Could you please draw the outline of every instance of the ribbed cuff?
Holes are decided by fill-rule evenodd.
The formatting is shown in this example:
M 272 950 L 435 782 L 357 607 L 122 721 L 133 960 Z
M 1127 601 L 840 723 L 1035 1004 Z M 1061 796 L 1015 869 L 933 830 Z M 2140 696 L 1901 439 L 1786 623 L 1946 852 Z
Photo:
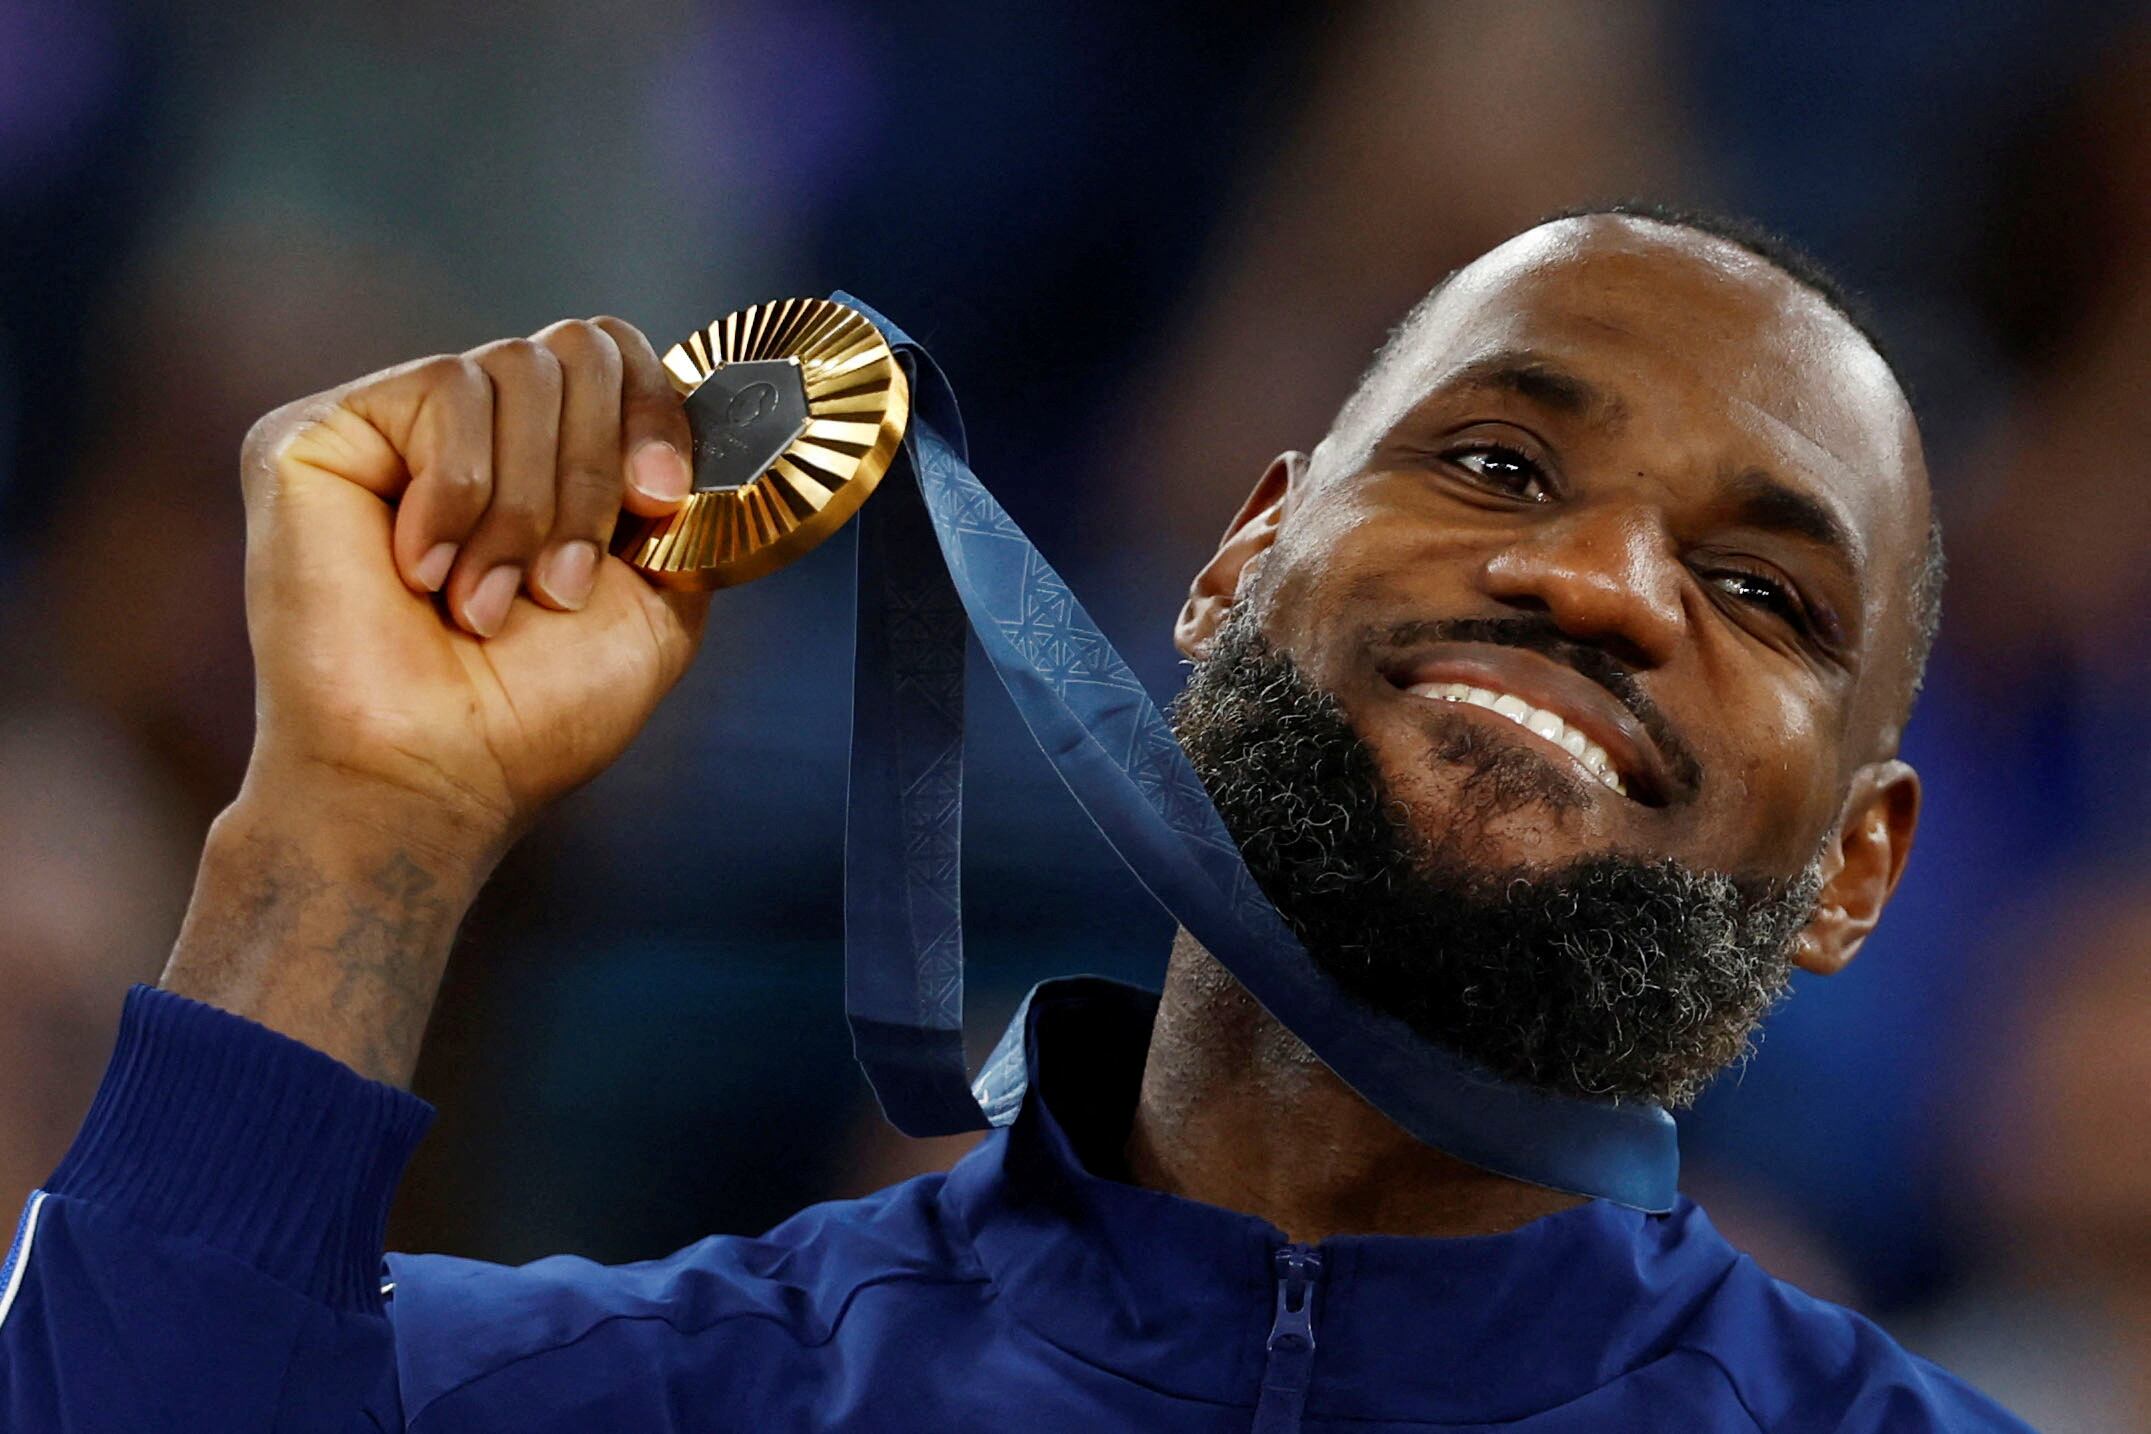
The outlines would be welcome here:
M 71 1149 L 45 1187 L 49 1194 L 97 1204 L 164 1233 L 202 1240 L 305 1294 L 345 1311 L 376 1313 L 387 1209 L 407 1160 L 433 1118 L 433 1107 L 403 1091 L 363 1078 L 331 1057 L 253 1022 L 175 994 L 136 985 L 126 999 L 117 1045 L 93 1105 Z

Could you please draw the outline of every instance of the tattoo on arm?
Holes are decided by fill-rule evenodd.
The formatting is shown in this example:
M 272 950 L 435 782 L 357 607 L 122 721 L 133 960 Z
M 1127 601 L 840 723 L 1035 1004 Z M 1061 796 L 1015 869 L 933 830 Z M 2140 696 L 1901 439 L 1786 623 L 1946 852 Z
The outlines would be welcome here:
M 206 858 L 188 916 L 164 978 L 165 987 L 256 1020 L 325 1051 L 372 1079 L 406 1085 L 414 1069 L 437 986 L 468 895 L 392 838 L 364 855 L 328 853 L 284 836 L 246 833 Z
M 447 924 L 451 930 L 456 911 L 438 892 L 438 880 L 399 849 L 361 885 L 344 888 L 346 919 L 340 932 L 314 949 L 333 960 L 336 978 L 331 1008 L 367 1039 L 353 1052 L 353 1063 L 363 1074 L 400 1083 L 408 1081 L 420 1047 L 438 979 L 439 961 L 419 959 Z

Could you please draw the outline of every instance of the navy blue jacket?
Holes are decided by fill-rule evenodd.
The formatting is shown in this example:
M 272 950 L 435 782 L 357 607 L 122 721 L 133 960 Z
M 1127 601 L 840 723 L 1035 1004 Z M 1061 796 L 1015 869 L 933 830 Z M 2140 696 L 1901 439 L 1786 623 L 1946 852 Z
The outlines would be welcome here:
M 28 1207 L 0 1283 L 0 1420 L 9 1434 L 405 1430 L 423 1434 L 645 1434 L 715 1430 L 1338 1431 L 1829 1431 L 2021 1430 L 2024 1426 L 1959 1381 L 1902 1351 L 1869 1322 L 1778 1283 L 1726 1244 L 1693 1203 L 1656 1217 L 1596 1201 L 1501 1236 L 1446 1240 L 1355 1236 L 1296 1246 L 1263 1221 L 1112 1180 L 1136 1095 L 1155 997 L 1087 979 L 1050 985 L 1033 1002 L 1027 1035 L 1033 1082 L 1021 1116 L 944 1176 L 921 1177 L 860 1201 L 814 1207 L 758 1239 L 711 1238 L 660 1261 L 614 1268 L 562 1257 L 514 1269 L 440 1256 L 390 1257 L 384 1300 L 380 1248 L 387 1201 L 431 1110 L 303 1046 L 212 1008 L 142 988 L 131 994 L 111 1070 L 72 1153 Z

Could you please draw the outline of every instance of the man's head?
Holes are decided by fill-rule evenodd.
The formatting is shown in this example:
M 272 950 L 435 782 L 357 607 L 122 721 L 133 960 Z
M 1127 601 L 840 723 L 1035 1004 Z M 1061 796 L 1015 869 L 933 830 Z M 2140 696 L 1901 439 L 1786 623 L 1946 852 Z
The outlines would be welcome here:
M 1825 284 L 1725 234 L 1639 214 L 1603 213 L 1549 220 L 1452 275 L 1398 330 L 1311 456 L 1285 454 L 1269 467 L 1194 588 L 1176 637 L 1199 668 L 1178 713 L 1183 738 L 1257 873 L 1318 960 L 1349 987 L 1505 1073 L 1565 1090 L 1684 1099 L 1739 1052 L 1792 964 L 1832 973 L 1855 954 L 1900 876 L 1918 811 L 1918 780 L 1895 754 L 1931 631 L 1939 572 L 1917 426 L 1891 368 Z

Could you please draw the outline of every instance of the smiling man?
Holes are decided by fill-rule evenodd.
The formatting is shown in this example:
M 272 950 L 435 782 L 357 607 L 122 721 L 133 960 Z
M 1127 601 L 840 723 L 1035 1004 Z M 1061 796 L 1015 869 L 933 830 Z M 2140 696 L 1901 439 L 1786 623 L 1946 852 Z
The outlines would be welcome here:
M 1895 754 L 1937 620 L 1941 563 L 1915 421 L 1889 366 L 1813 264 L 1738 225 L 1600 213 L 1535 227 L 1449 279 L 1399 329 L 1310 460 L 1289 453 L 1272 464 L 1196 586 L 1177 635 L 1199 667 L 1179 710 L 1181 735 L 1262 883 L 1336 980 L 1502 1074 L 1571 1093 L 1685 1102 L 1737 1058 L 1794 964 L 1824 975 L 1842 968 L 1874 925 L 1903 868 L 1918 810 L 1918 778 Z
M 0 1294 L 0 1407 L 20 1429 L 433 1430 L 976 1429 L 2002 1430 L 2021 1424 L 1857 1318 L 1784 1287 L 1728 1247 L 1690 1202 L 1658 1215 L 1519 1182 L 1420 1144 L 1341 1082 L 1184 932 L 1159 996 L 1089 980 L 1042 987 L 1023 1028 L 1031 1084 L 1019 1117 L 950 1172 L 621 1270 L 560 1258 L 514 1270 L 440 1257 L 396 1257 L 379 1289 L 382 1216 L 426 1109 L 403 1093 L 456 924 L 502 849 L 545 804 L 616 757 L 693 653 L 702 608 L 596 556 L 619 508 L 663 513 L 686 488 L 684 425 L 640 333 L 604 319 L 377 374 L 265 418 L 248 443 L 249 599 L 263 720 L 245 791 L 218 823 L 163 990 L 132 995 L 111 1073 L 75 1149 L 28 1210 Z M 1321 971 L 1355 1000 L 1510 1082 L 1581 1100 L 1683 1104 L 1743 1053 L 1794 966 L 1828 975 L 1854 956 L 1900 877 L 1918 813 L 1918 779 L 1895 754 L 1934 628 L 1941 566 L 1915 421 L 1890 368 L 1823 277 L 1788 249 L 1718 221 L 1626 211 L 1541 224 L 1452 276 L 1404 322 L 1314 451 L 1273 462 L 1194 585 L 1177 638 L 1196 666 L 1175 725 L 1248 864 Z

